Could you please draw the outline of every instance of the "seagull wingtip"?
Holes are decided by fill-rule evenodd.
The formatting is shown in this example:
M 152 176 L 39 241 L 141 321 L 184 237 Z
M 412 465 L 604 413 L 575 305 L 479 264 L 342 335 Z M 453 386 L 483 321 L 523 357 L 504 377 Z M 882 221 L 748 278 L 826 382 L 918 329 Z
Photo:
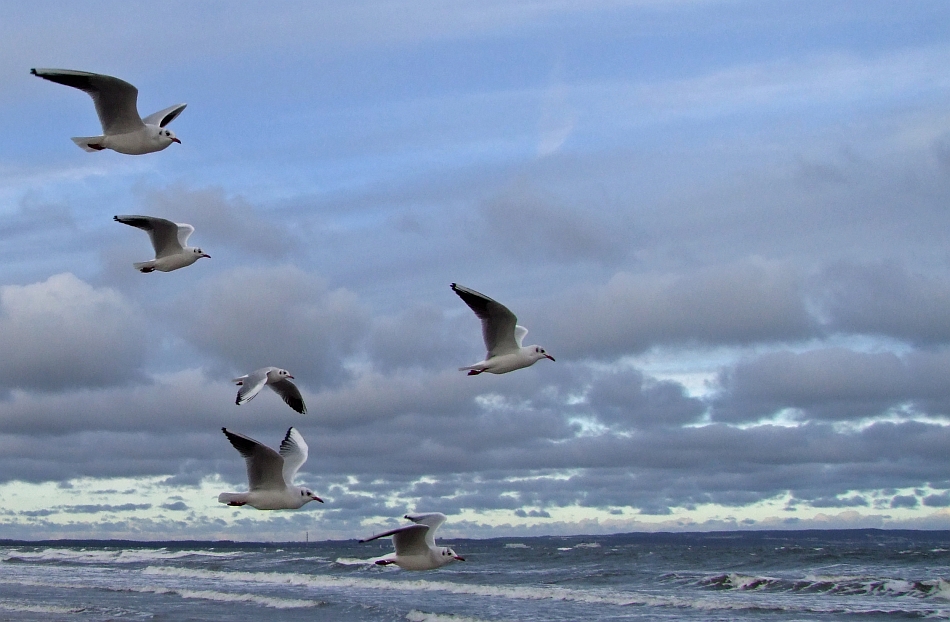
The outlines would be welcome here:
M 37 69 L 35 68 L 31 68 L 30 70 L 30 74 L 33 75 L 37 75 Z

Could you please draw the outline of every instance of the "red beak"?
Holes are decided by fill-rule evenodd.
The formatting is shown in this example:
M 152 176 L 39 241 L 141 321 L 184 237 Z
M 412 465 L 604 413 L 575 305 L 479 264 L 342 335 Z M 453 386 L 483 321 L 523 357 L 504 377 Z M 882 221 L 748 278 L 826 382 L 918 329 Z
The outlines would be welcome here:
M 176 143 L 181 144 L 181 141 L 176 137 L 171 139 L 173 140 L 172 141 Z
M 294 376 L 288 374 L 287 378 L 288 377 L 290 379 L 294 379 Z
M 466 560 L 462 557 L 458 555 L 455 555 L 454 558 L 455 559 L 459 561 L 464 561 Z
M 554 357 L 551 356 L 547 354 L 545 354 L 545 357 L 551 360 L 551 361 L 555 361 Z
M 207 254 L 202 253 L 201 257 L 207 258 L 211 258 L 211 256 Z
M 320 498 L 315 495 L 312 495 L 311 497 L 312 499 L 321 503 L 324 503 L 324 501 Z

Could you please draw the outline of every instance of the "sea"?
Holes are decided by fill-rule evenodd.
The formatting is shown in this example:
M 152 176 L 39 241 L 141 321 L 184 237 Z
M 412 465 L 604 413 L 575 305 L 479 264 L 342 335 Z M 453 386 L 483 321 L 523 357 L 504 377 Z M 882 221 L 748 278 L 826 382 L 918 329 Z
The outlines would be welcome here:
M 638 533 L 597 536 L 543 537 L 444 540 L 466 559 L 434 571 L 414 572 L 372 564 L 372 559 L 391 551 L 389 540 L 361 544 L 351 541 L 260 543 L 210 542 L 56 541 L 32 542 L 0 541 L 0 620 L 85 621 L 150 620 L 189 621 L 299 620 L 316 621 L 376 620 L 422 622 L 625 620 L 873 620 L 950 619 L 950 531 L 863 530 L 758 531 L 702 533 Z

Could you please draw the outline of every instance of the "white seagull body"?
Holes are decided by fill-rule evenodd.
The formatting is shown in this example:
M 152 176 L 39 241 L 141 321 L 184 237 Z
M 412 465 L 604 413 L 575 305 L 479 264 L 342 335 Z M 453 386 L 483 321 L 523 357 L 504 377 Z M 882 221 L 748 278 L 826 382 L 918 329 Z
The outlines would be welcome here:
M 285 370 L 275 367 L 265 367 L 235 379 L 234 382 L 241 387 L 237 393 L 236 404 L 241 405 L 251 400 L 262 390 L 264 386 L 268 386 L 280 396 L 287 405 L 300 414 L 306 414 L 306 408 L 299 389 L 289 380 L 295 378 Z
M 454 561 L 465 561 L 463 557 L 459 556 L 450 547 L 439 547 L 435 544 L 434 533 L 447 517 L 441 513 L 411 514 L 404 517 L 414 523 L 375 535 L 359 541 L 361 543 L 385 537 L 392 536 L 395 552 L 375 561 L 376 565 L 385 565 L 394 564 L 406 570 L 428 570 L 438 568 Z
M 89 152 L 111 149 L 122 154 L 137 155 L 161 151 L 172 143 L 182 143 L 166 126 L 184 110 L 187 104 L 177 104 L 141 119 L 137 109 L 137 89 L 132 85 L 115 77 L 87 72 L 61 69 L 39 69 L 33 68 L 31 74 L 50 81 L 80 89 L 92 97 L 103 131 L 103 135 L 92 137 L 75 137 L 71 139 L 80 147 Z
M 517 325 L 517 317 L 504 305 L 474 290 L 452 283 L 451 288 L 474 312 L 481 321 L 483 337 L 487 352 L 485 360 L 469 366 L 459 368 L 460 371 L 469 371 L 469 375 L 476 375 L 485 372 L 496 374 L 502 374 L 533 365 L 537 361 L 543 358 L 556 360 L 538 345 L 522 346 L 522 340 L 528 331 L 525 327 Z
M 249 437 L 221 428 L 231 443 L 245 459 L 249 484 L 249 491 L 245 493 L 221 493 L 218 498 L 219 502 L 234 506 L 249 505 L 260 510 L 297 509 L 311 501 L 324 502 L 307 488 L 293 485 L 293 480 L 297 472 L 308 458 L 308 447 L 302 436 L 292 426 L 287 432 L 281 444 L 279 453 Z
M 194 227 L 188 224 L 179 224 L 165 219 L 147 216 L 129 215 L 115 215 L 114 220 L 143 230 L 148 233 L 156 255 L 155 259 L 144 262 L 134 263 L 134 268 L 144 273 L 155 271 L 168 272 L 188 266 L 194 263 L 202 257 L 211 258 L 199 248 L 187 246 L 187 240 L 194 231 Z

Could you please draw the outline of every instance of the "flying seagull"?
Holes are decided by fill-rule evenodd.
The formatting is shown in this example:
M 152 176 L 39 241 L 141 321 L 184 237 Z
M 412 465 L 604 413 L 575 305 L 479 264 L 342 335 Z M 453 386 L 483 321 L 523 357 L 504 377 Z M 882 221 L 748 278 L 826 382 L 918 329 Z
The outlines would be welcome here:
M 485 372 L 496 374 L 502 374 L 533 365 L 537 361 L 543 358 L 556 360 L 538 345 L 523 347 L 521 342 L 529 330 L 516 324 L 517 318 L 507 307 L 480 293 L 463 286 L 452 283 L 451 288 L 474 312 L 481 321 L 483 337 L 487 351 L 485 360 L 473 365 L 459 368 L 460 371 L 470 370 L 468 375 L 475 375 Z
M 447 520 L 443 513 L 425 513 L 412 515 L 407 514 L 403 517 L 415 523 L 381 533 L 359 541 L 361 543 L 385 537 L 392 536 L 395 552 L 375 561 L 377 565 L 395 564 L 406 570 L 426 570 L 438 568 L 454 561 L 466 561 L 449 547 L 439 547 L 435 545 L 434 532 Z
M 234 382 L 241 387 L 237 393 L 236 404 L 241 405 L 251 400 L 262 390 L 264 386 L 268 386 L 280 396 L 287 405 L 300 414 L 306 414 L 306 408 L 299 389 L 289 380 L 294 378 L 288 371 L 275 367 L 265 367 L 235 379 Z
M 87 72 L 62 69 L 40 69 L 32 68 L 31 74 L 50 81 L 80 89 L 92 97 L 102 127 L 103 135 L 91 137 L 75 137 L 71 139 L 80 147 L 89 152 L 111 149 L 122 154 L 137 155 L 161 151 L 174 142 L 182 143 L 166 126 L 184 110 L 187 104 L 177 104 L 141 119 L 137 109 L 138 90 L 132 85 L 115 77 Z
M 199 248 L 186 246 L 188 238 L 194 231 L 194 227 L 188 224 L 175 223 L 165 219 L 147 216 L 129 215 L 115 215 L 115 221 L 142 229 L 148 233 L 157 258 L 145 262 L 133 263 L 134 268 L 144 273 L 148 273 L 156 270 L 164 272 L 168 272 L 191 265 L 202 257 L 211 258 Z
M 260 510 L 297 509 L 314 500 L 324 502 L 306 487 L 293 485 L 293 480 L 300 467 L 306 462 L 308 455 L 308 447 L 300 433 L 290 427 L 281 443 L 279 453 L 251 438 L 221 428 L 231 443 L 245 459 L 249 484 L 249 491 L 245 493 L 221 493 L 218 498 L 219 502 L 234 506 L 249 505 Z

